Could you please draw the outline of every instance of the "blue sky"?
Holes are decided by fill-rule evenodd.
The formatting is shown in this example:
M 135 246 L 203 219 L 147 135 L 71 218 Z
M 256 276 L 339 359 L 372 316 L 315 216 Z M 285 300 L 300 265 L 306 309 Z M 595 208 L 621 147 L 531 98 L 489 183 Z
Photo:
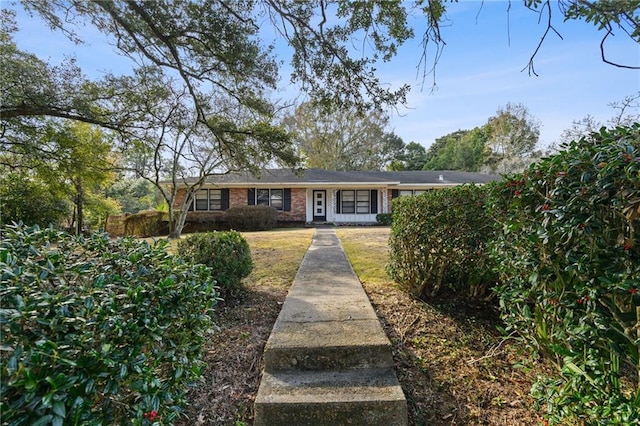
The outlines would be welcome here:
M 521 103 L 541 122 L 541 144 L 546 145 L 556 140 L 563 130 L 571 126 L 571 122 L 589 114 L 604 122 L 614 113 L 608 104 L 640 91 L 640 71 L 618 68 L 602 63 L 599 48 L 602 35 L 593 25 L 583 22 L 563 22 L 556 8 L 554 23 L 564 40 L 551 33 L 534 61 L 539 76 L 529 76 L 525 68 L 545 28 L 544 21 L 539 24 L 537 14 L 526 9 L 519 0 L 512 1 L 511 12 L 507 14 L 508 1 L 465 1 L 448 5 L 447 19 L 442 28 L 442 36 L 447 44 L 437 65 L 435 77 L 436 90 L 432 91 L 433 76 L 428 75 L 422 86 L 422 74 L 417 69 L 420 57 L 420 37 L 405 44 L 391 62 L 378 67 L 380 80 L 394 87 L 406 82 L 412 86 L 407 105 L 391 112 L 392 118 L 390 128 L 406 142 L 416 141 L 427 147 L 437 138 L 460 129 L 471 129 L 484 123 L 508 102 Z M 20 13 L 18 19 L 19 33 L 14 36 L 20 49 L 35 53 L 41 58 L 57 64 L 66 56 L 73 56 L 89 76 L 97 76 L 108 71 L 125 74 L 131 68 L 92 26 L 77 29 L 87 40 L 87 45 L 77 47 L 60 34 L 51 32 L 41 20 Z M 640 46 L 619 33 L 607 42 L 607 51 L 611 58 L 630 65 L 640 66 Z M 283 80 L 284 92 L 279 96 L 296 91 Z M 281 74 L 286 81 L 289 73 L 284 68 Z

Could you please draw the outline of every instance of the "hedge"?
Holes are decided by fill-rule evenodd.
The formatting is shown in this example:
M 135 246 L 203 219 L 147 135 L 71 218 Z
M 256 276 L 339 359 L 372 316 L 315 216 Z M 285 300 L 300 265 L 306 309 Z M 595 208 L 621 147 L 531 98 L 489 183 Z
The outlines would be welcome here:
M 515 331 L 536 351 L 552 359 L 558 366 L 561 376 L 543 379 L 533 388 L 539 407 L 546 407 L 548 424 L 565 424 L 570 421 L 592 424 L 640 424 L 640 386 L 638 382 L 640 371 L 640 245 L 637 240 L 640 229 L 640 124 L 628 128 L 606 129 L 564 146 L 560 152 L 533 165 L 524 175 L 507 177 L 496 189 L 490 207 L 502 224 L 500 236 L 493 241 L 493 253 L 502 284 L 496 288 L 507 331 Z
M 2 333 L 2 379 L 0 408 L 3 424 L 20 425 L 61 424 L 168 424 L 175 420 L 185 404 L 185 392 L 200 378 L 203 367 L 201 352 L 205 337 L 213 327 L 211 316 L 217 297 L 213 279 L 205 266 L 187 264 L 165 252 L 166 242 L 149 243 L 130 239 L 110 240 L 106 234 L 95 234 L 87 238 L 75 237 L 49 229 L 12 226 L 3 229 L 0 244 L 0 329 Z
M 452 188 L 430 191 L 417 196 L 400 197 L 393 200 L 393 218 L 390 241 L 390 261 L 387 269 L 391 277 L 406 288 L 416 297 L 431 298 L 437 297 L 446 289 L 472 297 L 484 297 L 495 279 L 486 245 L 495 232 L 492 222 L 488 220 L 484 207 L 485 189 L 474 185 L 465 185 Z
M 260 231 L 274 229 L 277 225 L 277 210 L 273 207 L 261 205 L 252 205 L 250 206 L 239 206 L 230 208 L 226 212 L 227 224 L 230 229 L 240 231 Z

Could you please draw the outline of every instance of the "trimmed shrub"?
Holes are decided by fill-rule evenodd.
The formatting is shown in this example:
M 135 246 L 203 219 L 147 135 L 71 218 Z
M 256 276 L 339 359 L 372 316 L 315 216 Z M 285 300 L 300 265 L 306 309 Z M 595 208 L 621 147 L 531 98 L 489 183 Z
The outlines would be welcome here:
M 395 198 L 393 202 L 393 219 L 390 241 L 390 260 L 387 271 L 394 280 L 403 285 L 416 297 L 431 298 L 438 296 L 445 288 L 472 297 L 483 297 L 495 279 L 486 245 L 493 236 L 495 231 L 492 222 L 488 220 L 484 206 L 485 188 L 472 185 L 465 185 L 457 187 L 431 191 L 417 196 Z
M 230 229 L 240 231 L 255 231 L 270 230 L 277 226 L 277 210 L 273 207 L 261 205 L 255 205 L 253 206 L 239 206 L 230 208 L 226 212 L 227 225 Z
M 640 420 L 640 386 L 638 382 L 640 371 L 640 245 L 637 240 L 640 229 L 640 124 L 632 127 L 601 131 L 562 147 L 562 151 L 533 165 L 524 175 L 508 177 L 495 187 L 491 209 L 503 224 L 501 233 L 492 246 L 502 284 L 497 287 L 503 318 L 509 331 L 515 331 L 537 352 L 546 355 L 558 365 L 562 376 L 540 380 L 532 390 L 539 405 L 546 406 L 549 424 L 566 424 L 573 421 L 585 424 L 638 424 Z
M 3 424 L 22 425 L 47 424 L 169 424 L 176 419 L 185 403 L 185 393 L 202 375 L 201 352 L 205 335 L 214 327 L 211 316 L 217 297 L 214 282 L 206 266 L 186 264 L 165 251 L 166 242 L 150 243 L 128 239 L 110 240 L 106 234 L 95 234 L 87 238 L 75 237 L 49 229 L 9 227 L 3 229 L 0 244 L 0 329 L 2 333 L 0 405 Z
M 145 211 L 130 215 L 126 215 L 124 221 L 124 231 L 125 235 L 128 235 L 142 237 L 148 237 L 161 235 L 163 229 L 168 218 L 168 213 L 154 210 Z
M 252 272 L 253 265 L 249 245 L 242 235 L 235 231 L 210 232 L 193 234 L 182 240 L 178 244 L 177 252 L 182 257 L 190 262 L 203 264 L 211 268 L 212 274 L 220 288 L 226 292 L 233 291 L 241 287 L 241 280 Z
M 381 213 L 376 215 L 376 220 L 379 225 L 383 225 L 387 226 L 392 224 L 392 219 L 393 217 L 391 213 Z

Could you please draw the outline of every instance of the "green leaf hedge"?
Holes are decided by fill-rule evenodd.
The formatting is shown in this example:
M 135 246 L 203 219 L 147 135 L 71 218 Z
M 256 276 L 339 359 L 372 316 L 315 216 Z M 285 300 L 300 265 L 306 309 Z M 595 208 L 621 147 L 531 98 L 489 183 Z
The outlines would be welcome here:
M 201 351 L 205 338 L 212 328 L 212 310 L 218 297 L 208 268 L 202 265 L 190 265 L 164 251 L 166 242 L 149 243 L 130 239 L 110 240 L 106 234 L 95 234 L 87 238 L 75 237 L 54 230 L 12 226 L 2 229 L 0 244 L 0 315 L 2 375 L 0 410 L 3 424 L 12 425 L 57 424 L 169 424 L 178 416 L 185 403 L 185 394 L 189 386 L 198 380 L 202 371 Z

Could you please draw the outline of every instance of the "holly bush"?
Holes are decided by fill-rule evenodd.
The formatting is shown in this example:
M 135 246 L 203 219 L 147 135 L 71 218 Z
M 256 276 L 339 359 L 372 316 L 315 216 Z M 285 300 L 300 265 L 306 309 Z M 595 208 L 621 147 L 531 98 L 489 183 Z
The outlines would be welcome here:
M 178 243 L 177 251 L 180 256 L 192 263 L 199 263 L 210 267 L 218 286 L 223 292 L 232 292 L 240 288 L 242 279 L 250 274 L 253 268 L 253 264 L 249 246 L 243 235 L 235 231 L 215 231 L 211 232 L 192 234 Z
M 507 330 L 515 330 L 536 351 L 553 359 L 559 368 L 559 377 L 542 379 L 533 387 L 534 395 L 541 407 L 545 405 L 549 424 L 564 424 L 568 421 L 590 424 L 638 424 L 640 420 L 639 356 L 640 340 L 640 245 L 637 240 L 640 229 L 640 125 L 601 131 L 563 146 L 560 152 L 533 165 L 523 175 L 509 176 L 495 186 L 488 207 L 495 220 L 502 224 L 501 232 L 491 245 L 501 284 L 496 288 Z
M 486 245 L 495 232 L 493 224 L 488 218 L 484 205 L 486 192 L 483 187 L 472 185 L 465 185 L 456 187 L 427 192 L 417 196 L 400 197 L 393 200 L 393 218 L 389 243 L 390 249 L 390 259 L 387 269 L 393 279 L 408 289 L 415 297 L 432 298 L 437 296 L 447 289 L 472 297 L 483 297 L 495 279 Z
M 106 234 L 95 234 L 87 238 L 75 237 L 50 229 L 10 226 L 1 230 L 0 249 L 0 330 L 2 334 L 0 405 L 3 425 L 78 424 L 169 424 L 180 414 L 188 387 L 200 378 L 202 371 L 201 351 L 206 335 L 213 327 L 211 313 L 218 297 L 213 280 L 206 266 L 188 264 L 164 251 L 166 242 L 149 243 L 130 239 L 110 240 Z

